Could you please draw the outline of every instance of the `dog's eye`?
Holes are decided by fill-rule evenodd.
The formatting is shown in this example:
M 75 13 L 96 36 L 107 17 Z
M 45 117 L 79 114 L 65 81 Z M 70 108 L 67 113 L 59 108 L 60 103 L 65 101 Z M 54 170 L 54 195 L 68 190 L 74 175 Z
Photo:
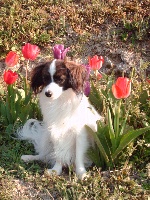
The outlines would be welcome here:
M 44 74 L 43 77 L 43 81 L 45 82 L 49 82 L 50 80 L 51 79 L 49 74 Z
M 64 81 L 63 77 L 57 76 L 55 76 L 54 79 L 55 82 L 58 83 L 63 83 Z

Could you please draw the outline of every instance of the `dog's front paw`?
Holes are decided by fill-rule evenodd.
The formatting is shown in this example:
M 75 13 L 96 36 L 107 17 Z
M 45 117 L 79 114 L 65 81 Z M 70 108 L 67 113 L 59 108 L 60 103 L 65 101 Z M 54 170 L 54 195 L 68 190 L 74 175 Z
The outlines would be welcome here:
M 77 177 L 81 180 L 83 180 L 89 177 L 89 174 L 88 176 L 87 172 L 83 173 L 77 174 Z
M 55 175 L 53 174 L 57 175 L 61 175 L 62 171 L 62 165 L 61 164 L 56 162 L 53 168 L 52 169 L 48 169 L 46 170 L 46 174 L 50 176 L 51 175 Z
M 47 169 L 45 172 L 45 174 L 49 176 L 54 175 L 60 175 L 62 173 L 60 171 L 56 171 L 58 170 L 51 168 L 53 169 Z
M 78 169 L 80 170 L 76 171 L 76 174 L 78 178 L 82 180 L 89 177 L 89 175 L 88 175 L 86 170 L 84 169 Z

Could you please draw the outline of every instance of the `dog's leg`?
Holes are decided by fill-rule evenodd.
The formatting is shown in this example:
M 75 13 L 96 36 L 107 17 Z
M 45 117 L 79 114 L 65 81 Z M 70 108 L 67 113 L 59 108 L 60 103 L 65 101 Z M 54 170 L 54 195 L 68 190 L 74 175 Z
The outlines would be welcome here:
M 36 160 L 40 160 L 41 158 L 41 156 L 39 155 L 22 155 L 21 158 L 24 162 L 28 162 Z
M 87 137 L 85 128 L 84 127 L 82 131 L 81 131 L 80 135 L 77 135 L 76 142 L 76 158 L 75 162 L 76 172 L 77 176 L 81 179 L 83 179 L 87 176 L 86 171 L 84 164 L 84 160 L 86 151 L 87 151 L 88 145 Z
M 56 174 L 56 175 L 60 175 L 62 172 L 62 166 L 61 162 L 57 161 L 56 162 L 53 168 L 51 169 L 49 169 L 46 171 L 47 175 Z

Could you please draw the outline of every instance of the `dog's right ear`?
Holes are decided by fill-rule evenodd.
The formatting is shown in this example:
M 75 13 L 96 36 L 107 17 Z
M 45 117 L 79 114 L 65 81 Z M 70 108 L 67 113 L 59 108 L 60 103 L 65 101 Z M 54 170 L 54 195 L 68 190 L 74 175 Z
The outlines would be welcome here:
M 45 62 L 44 64 L 42 64 L 34 68 L 31 74 L 31 87 L 32 89 L 35 93 L 36 94 L 40 92 L 41 92 L 42 89 L 44 84 L 42 76 L 42 72 L 46 64 Z

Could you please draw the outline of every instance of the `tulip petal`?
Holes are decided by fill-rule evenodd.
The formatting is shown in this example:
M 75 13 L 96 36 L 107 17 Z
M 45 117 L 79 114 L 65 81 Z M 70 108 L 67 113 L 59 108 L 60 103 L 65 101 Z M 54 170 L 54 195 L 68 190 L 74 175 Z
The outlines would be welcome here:
M 67 56 L 66 55 L 70 48 L 69 47 L 65 49 L 64 50 L 61 55 L 61 59 L 63 59 Z
M 26 43 L 22 48 L 22 53 L 24 57 L 25 58 L 29 60 L 35 60 L 38 55 L 40 51 L 39 47 L 37 45 L 33 45 L 29 43 Z
M 61 50 L 57 47 L 55 47 L 53 51 L 54 57 L 56 59 L 61 59 Z
M 126 89 L 126 94 L 125 92 L 124 98 L 126 98 L 130 95 L 131 91 L 131 81 L 128 81 Z
M 63 51 L 64 49 L 64 45 L 60 44 L 57 45 L 60 50 Z
M 118 99 L 122 98 L 126 98 L 130 95 L 131 91 L 131 82 L 128 78 L 124 77 L 118 77 L 117 81 L 116 82 L 112 87 L 112 91 L 114 96 L 116 96 L 114 97 Z
M 31 60 L 35 60 L 40 51 L 39 47 L 35 45 L 32 45 L 31 48 L 31 52 L 30 52 L 32 56 Z
M 99 70 L 101 68 L 104 61 L 103 57 L 101 55 L 99 59 L 97 55 L 96 55 L 91 58 L 89 58 L 89 63 L 90 67 L 94 70 Z
M 64 59 L 66 55 L 66 54 L 69 50 L 70 48 L 69 47 L 65 49 L 64 50 L 64 45 L 60 44 L 56 44 L 52 49 L 53 49 L 54 58 L 57 59 Z
M 19 59 L 19 57 L 16 52 L 12 51 L 10 51 L 7 55 L 5 59 L 5 62 L 8 67 L 14 67 L 17 63 Z
M 115 98 L 117 99 L 121 99 L 122 97 L 122 90 L 115 84 L 113 84 L 112 87 L 112 92 Z
M 84 93 L 87 97 L 90 93 L 90 82 L 88 81 L 86 81 L 84 91 Z
M 120 89 L 121 91 L 122 89 L 122 94 L 123 98 L 127 98 L 130 94 L 131 90 L 131 82 L 128 78 L 124 77 L 119 77 L 116 82 L 116 84 Z
M 10 70 L 6 71 L 5 70 L 3 77 L 5 82 L 10 85 L 11 84 L 12 84 L 17 80 L 18 76 L 19 75 L 15 72 L 13 72 Z

